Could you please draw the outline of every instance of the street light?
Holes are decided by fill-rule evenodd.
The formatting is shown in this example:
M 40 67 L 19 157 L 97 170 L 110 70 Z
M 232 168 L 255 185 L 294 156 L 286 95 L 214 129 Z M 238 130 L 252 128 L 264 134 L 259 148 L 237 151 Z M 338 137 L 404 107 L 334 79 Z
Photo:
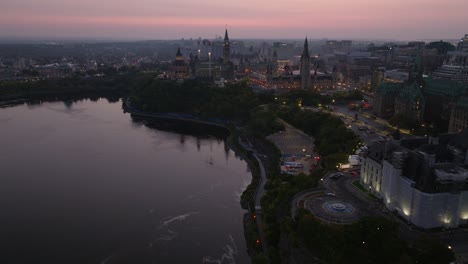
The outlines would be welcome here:
M 209 62 L 209 76 L 211 79 L 211 52 L 208 52 Z

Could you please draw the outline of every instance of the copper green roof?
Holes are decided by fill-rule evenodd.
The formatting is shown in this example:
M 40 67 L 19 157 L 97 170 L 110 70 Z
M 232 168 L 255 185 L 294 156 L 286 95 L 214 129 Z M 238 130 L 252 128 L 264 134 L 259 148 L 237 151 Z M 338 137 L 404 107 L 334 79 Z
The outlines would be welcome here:
M 401 97 L 399 98 L 409 101 L 414 101 L 418 98 L 424 100 L 424 98 L 420 86 L 419 88 L 417 82 L 413 82 L 413 83 L 404 87 L 401 91 L 399 96 Z
M 456 102 L 456 106 L 466 108 L 464 109 L 468 109 L 468 96 L 464 96 L 462 97 Z
M 429 95 L 442 96 L 458 97 L 468 92 L 468 84 L 461 84 L 454 81 L 439 79 L 426 78 L 426 84 L 424 90 L 425 94 Z
M 402 88 L 402 84 L 398 83 L 391 83 L 383 82 L 379 88 L 379 93 L 383 94 L 392 93 L 398 93 Z

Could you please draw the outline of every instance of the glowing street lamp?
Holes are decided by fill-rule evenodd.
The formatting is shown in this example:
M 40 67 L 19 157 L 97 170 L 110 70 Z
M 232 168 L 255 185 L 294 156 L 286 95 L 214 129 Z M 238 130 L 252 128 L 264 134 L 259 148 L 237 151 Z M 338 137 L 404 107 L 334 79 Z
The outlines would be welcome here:
M 211 79 L 211 52 L 208 52 L 209 62 L 209 76 Z

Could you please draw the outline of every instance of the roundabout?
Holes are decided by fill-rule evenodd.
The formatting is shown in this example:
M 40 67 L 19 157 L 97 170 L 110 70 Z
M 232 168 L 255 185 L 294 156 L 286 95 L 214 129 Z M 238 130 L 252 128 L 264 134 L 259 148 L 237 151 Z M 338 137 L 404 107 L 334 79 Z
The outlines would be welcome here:
M 352 214 L 355 210 L 353 206 L 348 203 L 337 201 L 332 201 L 330 202 L 325 202 L 323 205 L 323 209 L 329 212 L 330 213 L 339 215 L 340 214 Z
M 299 197 L 298 198 L 295 203 L 296 208 L 303 208 L 311 212 L 315 217 L 321 221 L 326 223 L 341 224 L 350 224 L 358 221 L 363 215 L 358 208 L 353 204 L 351 202 L 345 201 L 339 197 L 332 197 L 328 195 L 322 191 L 313 191 Z

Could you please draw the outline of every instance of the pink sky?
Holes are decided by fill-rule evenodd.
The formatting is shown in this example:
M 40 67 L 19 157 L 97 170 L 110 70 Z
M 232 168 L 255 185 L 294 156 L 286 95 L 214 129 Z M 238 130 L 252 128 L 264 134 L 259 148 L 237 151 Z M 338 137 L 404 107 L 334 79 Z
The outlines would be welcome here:
M 307 35 L 311 38 L 341 38 L 360 39 L 365 38 L 388 39 L 457 39 L 468 33 L 468 0 L 306 0 L 235 0 L 229 1 L 195 0 L 10 0 L 3 0 L 0 4 L 0 37 L 82 38 L 115 39 L 172 39 L 198 37 L 210 38 L 222 34 L 227 23 L 232 38 L 301 38 Z

